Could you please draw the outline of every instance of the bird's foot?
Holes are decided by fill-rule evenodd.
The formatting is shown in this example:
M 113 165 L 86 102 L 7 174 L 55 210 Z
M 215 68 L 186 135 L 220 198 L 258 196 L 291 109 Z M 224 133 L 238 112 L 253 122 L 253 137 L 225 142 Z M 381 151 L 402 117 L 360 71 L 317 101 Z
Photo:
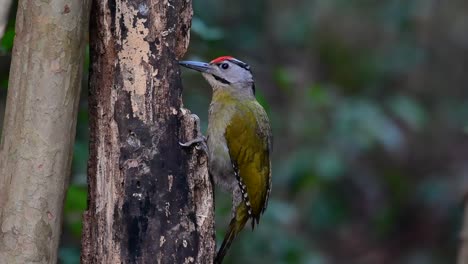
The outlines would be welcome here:
M 202 136 L 200 136 L 198 137 L 185 143 L 179 142 L 179 144 L 183 147 L 191 147 L 191 146 L 196 144 L 195 148 L 197 149 L 201 149 L 207 154 L 208 154 L 207 141 L 206 137 Z
M 184 143 L 180 142 L 178 143 L 182 146 L 185 147 L 189 147 L 195 144 L 201 143 L 205 143 L 206 145 L 206 138 L 204 136 L 200 136 L 194 139 Z

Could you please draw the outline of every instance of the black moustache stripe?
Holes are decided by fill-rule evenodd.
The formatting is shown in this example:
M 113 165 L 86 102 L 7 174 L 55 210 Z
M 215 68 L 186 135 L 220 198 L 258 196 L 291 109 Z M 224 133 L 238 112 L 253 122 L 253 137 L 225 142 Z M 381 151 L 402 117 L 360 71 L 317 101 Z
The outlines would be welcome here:
M 211 75 L 218 81 L 225 84 L 230 84 L 230 82 L 225 79 L 220 77 L 213 74 Z

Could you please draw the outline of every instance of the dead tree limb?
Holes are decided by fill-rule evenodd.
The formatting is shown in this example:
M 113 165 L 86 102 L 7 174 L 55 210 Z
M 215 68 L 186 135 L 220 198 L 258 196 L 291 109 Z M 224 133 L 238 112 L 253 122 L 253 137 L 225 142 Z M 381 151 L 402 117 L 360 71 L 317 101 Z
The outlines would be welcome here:
M 199 131 L 197 118 L 182 108 L 180 71 L 177 61 L 187 50 L 192 12 L 191 1 L 135 0 L 125 1 L 117 0 L 99 1 L 95 0 L 92 7 L 90 34 L 91 65 L 89 106 L 90 110 L 90 155 L 88 175 L 89 189 L 89 207 L 84 217 L 84 226 L 82 242 L 82 263 L 211 263 L 215 251 L 212 188 L 207 171 L 205 152 L 192 148 L 182 148 L 179 143 L 196 137 Z

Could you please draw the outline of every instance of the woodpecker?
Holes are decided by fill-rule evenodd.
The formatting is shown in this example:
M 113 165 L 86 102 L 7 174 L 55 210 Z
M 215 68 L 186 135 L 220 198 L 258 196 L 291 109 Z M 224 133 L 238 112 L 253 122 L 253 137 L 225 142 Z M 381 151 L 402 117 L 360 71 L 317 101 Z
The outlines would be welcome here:
M 213 263 L 221 263 L 231 244 L 248 220 L 251 220 L 252 230 L 259 222 L 260 216 L 266 209 L 271 188 L 271 162 L 270 157 L 272 146 L 272 135 L 268 117 L 264 109 L 257 101 L 255 97 L 255 86 L 251 70 L 248 64 L 229 56 L 221 56 L 208 63 L 192 61 L 179 61 L 180 65 L 200 72 L 211 86 L 213 91 L 211 103 L 209 109 L 209 118 L 206 142 L 209 164 L 209 171 L 217 185 L 226 191 L 232 194 L 232 216 L 227 233 Z M 205 139 L 196 139 L 181 145 L 187 146 Z

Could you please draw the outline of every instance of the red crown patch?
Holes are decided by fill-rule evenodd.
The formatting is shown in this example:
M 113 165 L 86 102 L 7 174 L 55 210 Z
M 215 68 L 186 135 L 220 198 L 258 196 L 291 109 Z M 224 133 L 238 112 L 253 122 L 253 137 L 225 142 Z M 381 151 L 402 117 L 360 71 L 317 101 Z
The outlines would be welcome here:
M 231 56 L 222 56 L 220 57 L 219 57 L 215 59 L 214 59 L 209 63 L 218 63 L 224 61 L 224 60 L 233 59 L 233 57 Z

